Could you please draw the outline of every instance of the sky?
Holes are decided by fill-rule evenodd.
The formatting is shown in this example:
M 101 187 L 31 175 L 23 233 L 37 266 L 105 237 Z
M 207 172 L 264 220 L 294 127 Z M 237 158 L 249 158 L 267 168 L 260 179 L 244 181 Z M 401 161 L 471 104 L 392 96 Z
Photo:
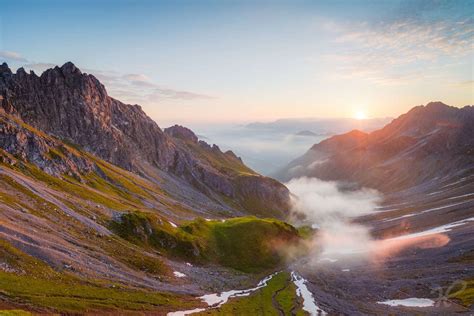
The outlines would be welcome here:
M 22 66 L 39 74 L 47 68 L 71 61 L 83 71 L 94 75 L 105 84 L 108 94 L 124 102 L 141 105 L 145 111 L 161 125 L 218 122 L 240 122 L 269 121 L 281 118 L 330 117 L 396 117 L 416 105 L 438 100 L 457 107 L 474 103 L 474 52 L 474 1 L 359 1 L 355 0 L 311 1 L 167 1 L 48 1 L 0 0 L 0 62 L 5 61 L 14 69 Z

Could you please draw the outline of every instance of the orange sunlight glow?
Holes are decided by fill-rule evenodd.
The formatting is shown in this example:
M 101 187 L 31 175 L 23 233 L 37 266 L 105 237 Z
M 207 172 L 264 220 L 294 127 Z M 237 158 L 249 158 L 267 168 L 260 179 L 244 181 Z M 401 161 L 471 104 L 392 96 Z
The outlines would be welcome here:
M 376 241 L 372 250 L 372 259 L 379 262 L 388 257 L 392 257 L 409 248 L 418 248 L 422 249 L 437 248 L 444 246 L 450 242 L 450 238 L 446 234 L 438 233 L 430 235 L 415 237 L 411 238 L 403 239 L 394 238 Z
M 354 118 L 358 120 L 363 120 L 368 118 L 365 112 L 360 110 L 355 113 Z

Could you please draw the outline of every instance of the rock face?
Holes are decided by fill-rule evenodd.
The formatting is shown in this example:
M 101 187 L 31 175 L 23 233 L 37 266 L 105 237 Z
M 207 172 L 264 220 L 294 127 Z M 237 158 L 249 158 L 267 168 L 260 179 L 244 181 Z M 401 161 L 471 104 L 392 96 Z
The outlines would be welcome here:
M 269 196 L 268 191 L 274 189 L 276 193 L 268 201 L 262 200 L 258 209 L 249 210 L 259 212 L 261 208 L 281 213 L 286 210 L 289 194 L 284 186 L 259 175 L 248 168 L 232 153 L 222 153 L 219 148 L 200 141 L 191 130 L 178 126 L 171 127 L 164 132 L 155 122 L 144 113 L 140 106 L 125 104 L 108 96 L 105 87 L 92 75 L 83 73 L 73 64 L 69 62 L 60 67 L 47 70 L 39 77 L 31 71 L 28 75 L 21 67 L 14 75 L 6 64 L 0 65 L 0 105 L 7 114 L 14 115 L 30 125 L 59 139 L 76 144 L 96 156 L 123 168 L 138 173 L 143 173 L 149 165 L 183 180 L 183 184 L 190 185 L 215 199 L 228 198 L 235 200 L 236 208 L 247 204 L 238 186 L 242 172 L 256 182 L 254 194 L 256 198 Z
M 88 151 L 104 159 L 127 169 L 133 170 L 136 166 L 138 158 L 142 158 L 161 168 L 167 168 L 173 160 L 173 146 L 154 121 L 147 117 L 139 106 L 126 105 L 112 98 L 108 97 L 104 86 L 92 75 L 82 74 L 80 70 L 71 63 L 67 63 L 60 68 L 48 69 L 39 77 L 32 73 L 28 74 L 21 68 L 14 75 L 7 69 L 0 80 L 0 93 L 3 97 L 3 107 L 8 112 L 16 114 L 29 124 L 41 130 L 60 138 L 68 140 L 83 147 Z M 3 70 L 7 67 L 4 63 Z
M 70 176 L 80 179 L 81 173 L 89 172 L 95 169 L 95 165 L 89 160 L 79 155 L 74 154 L 71 150 L 67 149 L 62 143 L 45 135 L 41 136 L 38 132 L 30 129 L 19 122 L 6 115 L 3 109 L 0 109 L 0 153 L 0 161 L 13 166 L 17 164 L 19 160 L 31 162 L 43 170 L 52 175 L 59 176 L 64 174 Z
M 461 108 L 451 107 L 439 102 L 433 102 L 423 106 L 418 106 L 394 120 L 383 128 L 368 134 L 360 131 L 355 131 L 333 137 L 314 145 L 305 155 L 297 159 L 278 174 L 278 178 L 286 181 L 292 178 L 304 176 L 317 177 L 326 180 L 345 180 L 357 182 L 365 186 L 374 187 L 384 191 L 392 191 L 407 188 L 427 181 L 446 176 L 453 176 L 457 173 L 474 172 L 474 107 L 468 106 Z

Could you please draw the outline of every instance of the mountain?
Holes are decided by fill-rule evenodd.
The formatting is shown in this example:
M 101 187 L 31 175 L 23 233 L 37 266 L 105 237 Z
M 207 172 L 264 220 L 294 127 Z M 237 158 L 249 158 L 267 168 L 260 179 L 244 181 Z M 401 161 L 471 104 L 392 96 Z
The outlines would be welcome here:
M 344 210 L 364 207 L 360 204 L 366 194 L 380 197 L 379 205 L 365 215 L 346 219 L 354 228 L 337 229 L 328 239 L 335 243 L 334 250 L 328 253 L 328 262 L 319 268 L 302 262 L 297 270 L 308 281 L 308 289 L 319 299 L 318 303 L 330 314 L 359 315 L 435 315 L 472 314 L 474 307 L 474 110 L 472 106 L 457 108 L 438 102 L 433 102 L 423 106 L 417 106 L 380 129 L 369 133 L 356 130 L 329 138 L 314 145 L 301 157 L 290 163 L 278 176 L 281 180 L 300 185 L 305 184 L 311 198 L 307 203 L 314 208 L 314 214 L 328 205 Z M 355 256 L 364 252 L 364 246 L 372 243 L 365 238 L 357 241 L 357 230 L 366 227 L 377 250 L 365 264 L 351 262 Z M 337 181 L 333 185 L 340 192 L 355 197 L 351 203 L 340 204 L 343 198 L 335 199 L 328 183 L 306 177 Z M 425 308 L 416 301 L 428 301 Z M 337 213 L 328 222 L 337 221 Z M 318 198 L 312 197 L 311 192 L 317 192 Z
M 202 141 L 189 129 L 176 125 L 163 130 L 136 105 L 127 105 L 107 96 L 104 86 L 94 77 L 83 73 L 70 62 L 62 66 L 47 70 L 40 76 L 19 69 L 14 75 L 5 63 L 0 69 L 0 314 L 12 309 L 42 314 L 61 314 L 146 313 L 162 316 L 171 311 L 206 306 L 197 296 L 234 287 L 254 286 L 263 273 L 271 273 L 282 268 L 286 262 L 286 249 L 298 250 L 304 235 L 291 225 L 275 218 L 285 216 L 289 191 L 277 181 L 260 175 L 249 168 L 231 151 L 222 152 L 219 147 Z M 286 272 L 279 274 L 277 286 L 288 287 L 285 293 L 294 297 L 293 310 L 302 310 L 293 287 L 288 286 L 292 276 Z
M 457 177 L 461 174 L 472 173 L 474 169 L 474 107 L 468 106 L 461 108 L 451 107 L 440 102 L 432 102 L 424 106 L 418 106 L 394 120 L 383 128 L 369 133 L 355 130 L 345 134 L 335 136 L 314 145 L 301 157 L 293 161 L 276 175 L 282 181 L 301 176 L 315 177 L 325 180 L 339 180 L 356 182 L 363 186 L 372 187 L 385 192 L 391 192 L 416 186 L 437 178 L 450 177 Z
M 17 117 L 27 124 L 49 135 L 81 147 L 86 151 L 108 162 L 145 177 L 157 180 L 163 177 L 172 177 L 174 181 L 180 182 L 179 186 L 186 186 L 202 199 L 202 204 L 214 209 L 238 212 L 243 211 L 252 214 L 271 214 L 280 216 L 286 211 L 289 193 L 285 187 L 276 181 L 259 175 L 244 165 L 232 152 L 222 153 L 219 148 L 198 140 L 192 131 L 176 126 L 164 131 L 136 105 L 125 104 L 108 96 L 104 86 L 92 75 L 82 73 L 75 65 L 69 62 L 60 67 L 48 69 L 40 77 L 32 72 L 28 74 L 21 67 L 14 75 L 5 63 L 0 68 L 0 90 L 1 106 L 7 114 Z
M 311 131 L 307 130 L 303 130 L 303 131 L 298 132 L 294 135 L 299 136 L 309 136 L 311 137 L 319 135 Z
M 295 134 L 301 131 L 310 131 L 319 135 L 332 135 L 342 133 L 354 129 L 358 129 L 369 132 L 377 129 L 383 126 L 389 122 L 392 118 L 373 118 L 360 120 L 352 118 L 286 118 L 268 122 L 256 122 L 250 123 L 244 126 L 247 130 L 274 132 L 289 134 Z

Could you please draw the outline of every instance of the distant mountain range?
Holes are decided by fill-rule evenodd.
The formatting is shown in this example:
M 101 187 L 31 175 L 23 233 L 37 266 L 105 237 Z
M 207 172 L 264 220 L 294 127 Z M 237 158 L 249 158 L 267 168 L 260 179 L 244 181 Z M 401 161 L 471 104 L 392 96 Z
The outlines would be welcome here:
M 440 102 L 432 102 L 424 106 L 418 106 L 394 120 L 381 129 L 368 133 L 356 130 L 340 135 L 335 136 L 314 145 L 301 157 L 296 159 L 276 174 L 277 178 L 283 181 L 302 176 L 315 177 L 325 180 L 339 180 L 356 182 L 363 186 L 373 187 L 386 192 L 395 191 L 411 187 L 437 178 L 452 177 L 474 170 L 474 107 L 468 106 L 461 108 L 451 107 Z
M 359 120 L 360 119 L 346 118 L 295 118 L 281 119 L 271 122 L 256 122 L 245 125 L 245 128 L 250 130 L 271 131 L 282 133 L 295 134 L 305 130 L 320 135 L 331 135 L 343 133 L 350 130 L 357 129 L 369 132 L 379 128 L 390 122 L 391 118 L 375 118 Z
M 316 136 L 319 135 L 311 131 L 307 130 L 303 130 L 303 131 L 298 132 L 294 135 L 301 136 Z
M 345 118 L 330 119 L 320 118 L 309 118 L 307 119 L 282 119 L 272 122 L 256 122 L 244 125 L 215 124 L 197 125 L 193 127 L 201 135 L 205 135 L 208 139 L 223 146 L 223 148 L 230 149 L 242 157 L 243 161 L 254 170 L 265 175 L 271 175 L 283 167 L 296 157 L 302 155 L 311 145 L 334 135 L 343 133 L 356 129 L 368 132 L 381 128 L 391 120 L 390 118 L 383 118 L 360 120 Z

